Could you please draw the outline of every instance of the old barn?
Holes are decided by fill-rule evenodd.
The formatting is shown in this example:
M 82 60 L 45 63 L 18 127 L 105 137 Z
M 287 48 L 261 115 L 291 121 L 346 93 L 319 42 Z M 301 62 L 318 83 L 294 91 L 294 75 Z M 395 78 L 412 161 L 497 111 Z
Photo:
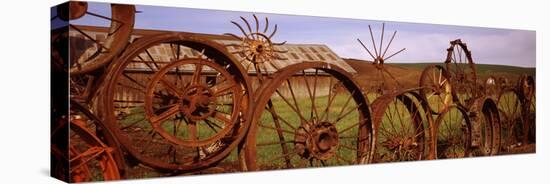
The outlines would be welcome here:
M 281 46 L 275 46 L 279 50 L 286 50 L 286 53 L 276 53 L 281 57 L 287 60 L 273 60 L 272 64 L 279 68 L 298 63 L 317 61 L 330 63 L 338 66 L 352 74 L 357 73 L 354 69 L 327 46 L 322 44 L 296 43 L 288 43 Z M 95 46 L 91 40 L 78 32 L 73 30 L 69 32 L 71 39 L 71 47 L 70 54 L 74 62 L 75 57 L 82 55 L 91 54 L 89 47 Z M 130 108 L 134 106 L 134 103 L 142 103 L 144 98 L 144 94 L 127 91 L 122 94 L 117 94 L 116 98 L 125 103 L 116 105 L 122 108 Z M 152 58 L 156 61 L 163 62 L 169 62 L 172 52 L 169 44 L 165 44 L 161 47 L 155 47 L 148 49 Z M 76 26 L 81 30 L 94 39 L 100 42 L 105 40 L 107 33 L 107 28 L 86 26 Z M 139 80 L 144 80 L 152 74 L 145 72 L 148 70 L 146 65 L 142 63 L 132 63 L 132 66 L 128 69 L 134 79 Z M 240 44 L 241 41 L 229 36 L 197 33 L 192 33 L 219 43 L 224 45 L 231 44 Z M 291 81 L 296 94 L 303 97 L 308 94 L 305 82 L 303 76 L 295 76 Z M 329 83 L 328 78 L 317 77 L 317 91 L 316 96 L 328 95 Z M 134 29 L 130 42 L 143 36 L 162 33 L 168 31 L 150 30 Z M 248 74 L 252 80 L 252 84 L 254 88 L 258 87 L 258 81 L 253 67 L 248 67 Z M 234 57 L 239 60 L 244 60 L 245 56 L 236 52 L 235 46 L 227 46 L 229 53 L 233 53 Z M 181 51 L 188 57 L 197 57 L 200 53 L 189 48 L 183 48 Z M 266 64 L 268 73 L 276 72 L 278 69 Z M 213 80 L 214 76 L 204 75 L 201 80 L 206 81 Z M 283 90 L 282 93 L 288 93 L 288 91 Z M 187 72 L 188 75 L 193 72 Z

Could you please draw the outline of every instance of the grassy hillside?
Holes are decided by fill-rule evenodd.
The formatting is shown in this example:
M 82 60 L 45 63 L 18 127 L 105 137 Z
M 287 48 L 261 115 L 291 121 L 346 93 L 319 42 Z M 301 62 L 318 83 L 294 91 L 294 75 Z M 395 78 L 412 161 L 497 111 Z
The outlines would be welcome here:
M 418 83 L 422 70 L 418 68 L 400 66 L 392 64 L 385 64 L 384 67 L 388 72 L 381 75 L 376 68 L 371 62 L 361 60 L 351 59 L 345 59 L 346 62 L 357 71 L 357 75 L 355 76 L 355 80 L 363 87 L 369 89 L 379 84 L 384 78 L 387 86 L 393 86 L 400 85 L 406 88 L 415 87 Z
M 440 63 L 386 63 L 384 66 L 391 75 L 405 88 L 414 87 L 418 84 L 421 73 L 426 66 L 437 64 L 438 65 L 444 65 L 442 62 Z M 511 66 L 483 64 L 476 64 L 476 70 L 478 78 L 478 81 L 484 81 L 490 76 L 500 77 L 502 76 L 511 79 L 515 81 L 519 75 L 525 74 L 535 76 L 536 68 L 527 68 Z M 364 87 L 372 87 L 378 81 L 382 80 L 375 67 L 372 62 L 354 59 L 343 59 L 358 72 L 355 77 L 357 82 Z M 388 77 L 390 75 L 385 73 L 385 81 L 387 81 L 387 85 L 394 86 L 398 84 L 392 78 Z
M 494 75 L 518 75 L 525 74 L 535 76 L 535 68 L 528 68 L 512 66 L 501 65 L 485 64 L 475 64 L 476 68 L 477 74 L 481 76 Z M 393 65 L 395 65 L 407 68 L 422 69 L 429 65 L 437 64 L 439 65 L 443 65 L 443 63 L 396 63 Z

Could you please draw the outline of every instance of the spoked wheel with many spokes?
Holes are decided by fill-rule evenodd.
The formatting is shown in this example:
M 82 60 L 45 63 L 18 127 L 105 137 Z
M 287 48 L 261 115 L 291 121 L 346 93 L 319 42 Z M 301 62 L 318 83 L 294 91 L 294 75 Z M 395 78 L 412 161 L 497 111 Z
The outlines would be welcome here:
M 222 45 L 190 34 L 176 33 L 168 33 L 142 38 L 132 43 L 124 54 L 109 72 L 106 93 L 103 100 L 106 112 L 105 116 L 110 129 L 114 132 L 116 137 L 131 155 L 146 165 L 162 171 L 175 172 L 193 172 L 212 166 L 228 156 L 245 136 L 250 124 L 241 117 L 247 113 L 251 95 L 251 91 L 246 73 Z M 170 55 L 158 54 L 162 50 Z
M 466 110 L 460 106 L 454 104 L 447 107 L 437 118 L 435 122 L 436 124 L 435 129 L 436 134 L 434 138 L 436 139 L 436 155 L 438 159 L 447 158 L 459 158 L 468 156 L 470 152 L 471 142 L 471 123 Z
M 502 92 L 499 96 L 497 103 L 502 123 L 501 137 L 503 139 L 501 147 L 506 150 L 520 145 L 523 138 L 523 126 L 525 121 L 522 112 L 522 102 L 516 90 L 509 89 Z
M 226 144 L 222 141 L 222 137 L 227 135 L 232 129 L 239 117 L 242 94 L 239 84 L 233 78 L 224 68 L 210 60 L 189 58 L 173 62 L 165 66 L 155 74 L 147 87 L 144 107 L 146 116 L 151 123 L 156 132 L 172 143 L 192 147 L 198 147 L 210 144 Z M 209 75 L 205 72 L 215 73 L 217 76 L 208 81 L 202 82 L 201 75 Z M 183 71 L 192 71 L 192 75 L 185 76 L 184 74 L 172 73 L 178 70 Z
M 248 170 L 266 170 L 288 168 L 297 168 L 370 163 L 374 139 L 370 115 L 367 102 L 357 85 L 352 81 L 350 75 L 342 69 L 334 65 L 320 62 L 307 62 L 288 66 L 277 73 L 262 88 L 255 101 L 256 105 L 248 119 L 252 121 L 252 126 L 249 132 L 245 149 Z
M 429 156 L 430 146 L 428 138 L 429 133 L 425 127 L 429 126 L 429 123 L 420 104 L 419 96 L 413 92 L 402 92 L 398 93 L 384 95 L 378 98 L 372 103 L 373 111 L 373 121 L 377 138 L 377 142 L 375 146 L 374 162 L 388 162 L 403 161 L 422 160 Z
M 452 102 L 452 89 L 449 75 L 446 69 L 438 65 L 431 65 L 426 67 L 422 73 L 419 84 L 421 89 L 419 89 L 420 95 L 427 104 L 429 104 L 430 110 L 432 114 L 439 114 L 445 110 Z
M 453 89 L 453 97 L 456 102 L 464 107 L 468 107 L 478 95 L 478 88 L 475 64 L 474 64 L 470 50 L 469 51 L 466 45 L 467 44 L 458 39 L 450 42 L 451 46 L 447 50 L 447 56 L 445 62 L 447 71 L 449 71 L 451 82 Z

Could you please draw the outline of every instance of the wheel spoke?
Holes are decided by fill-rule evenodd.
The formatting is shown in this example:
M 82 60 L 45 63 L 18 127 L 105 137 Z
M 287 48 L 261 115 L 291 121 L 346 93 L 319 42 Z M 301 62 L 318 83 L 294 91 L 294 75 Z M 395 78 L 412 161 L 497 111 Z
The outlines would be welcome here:
M 150 120 L 152 124 L 157 124 L 165 120 L 169 117 L 180 111 L 180 106 L 177 104 L 175 104 L 167 110 L 160 114 L 152 117 L 151 116 Z
M 200 77 L 202 70 L 203 64 L 201 63 L 195 65 L 195 70 L 192 76 L 191 84 L 199 84 L 200 82 Z

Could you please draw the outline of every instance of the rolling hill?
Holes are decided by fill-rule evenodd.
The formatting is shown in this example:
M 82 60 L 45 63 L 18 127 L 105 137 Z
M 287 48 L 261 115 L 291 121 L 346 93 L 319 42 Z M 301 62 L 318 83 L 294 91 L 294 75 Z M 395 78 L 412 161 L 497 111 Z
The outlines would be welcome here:
M 406 88 L 417 87 L 423 69 L 427 66 L 436 64 L 439 65 L 444 65 L 442 62 L 440 63 L 385 63 L 384 67 L 388 72 L 384 76 L 387 85 L 392 87 L 399 86 Z M 511 78 L 514 82 L 520 75 L 525 74 L 535 76 L 536 72 L 535 68 L 526 68 L 511 66 L 483 64 L 476 64 L 476 72 L 478 77 L 478 81 L 485 81 L 490 76 Z M 344 58 L 345 61 L 357 71 L 357 73 L 354 77 L 357 82 L 364 88 L 371 88 L 382 81 L 382 77 L 374 65 L 369 61 L 348 58 Z M 396 79 L 394 81 L 391 76 Z

